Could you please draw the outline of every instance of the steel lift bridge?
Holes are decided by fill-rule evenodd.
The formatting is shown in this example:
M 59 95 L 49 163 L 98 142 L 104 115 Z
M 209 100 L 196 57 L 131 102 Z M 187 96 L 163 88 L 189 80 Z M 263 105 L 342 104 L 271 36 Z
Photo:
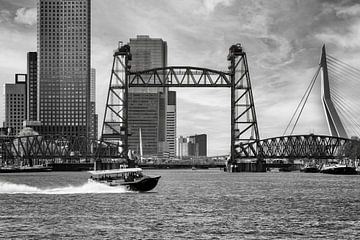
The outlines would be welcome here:
M 119 144 L 120 156 L 124 158 L 128 157 L 129 146 L 128 141 L 129 131 L 128 126 L 128 94 L 129 88 L 138 87 L 215 87 L 230 88 L 231 94 L 231 138 L 230 157 L 234 160 L 240 157 L 240 152 L 246 152 L 247 155 L 256 155 L 257 151 L 256 147 L 259 140 L 259 134 L 251 86 L 249 71 L 246 54 L 239 43 L 231 46 L 227 58 L 229 62 L 229 71 L 224 72 L 205 68 L 186 66 L 173 66 L 161 68 L 157 68 L 135 72 L 132 72 L 130 64 L 131 58 L 131 51 L 129 45 L 123 45 L 120 43 L 119 47 L 115 50 L 114 54 L 112 70 L 102 131 L 102 141 L 112 142 Z M 243 148 L 244 144 L 248 147 Z
M 5 160 L 10 164 L 17 160 L 28 162 L 36 161 L 40 163 L 46 161 L 62 163 L 82 160 L 88 161 L 101 158 L 106 160 L 117 159 L 128 159 L 128 138 L 129 134 L 128 123 L 128 92 L 130 87 L 216 87 L 231 88 L 231 159 L 239 158 L 242 151 L 252 155 L 257 155 L 256 144 L 259 140 L 259 134 L 246 55 L 239 43 L 230 47 L 227 59 L 229 63 L 229 71 L 224 72 L 211 69 L 186 66 L 176 66 L 151 69 L 133 73 L 130 66 L 131 54 L 129 45 L 121 45 L 115 50 L 105 112 L 102 133 L 100 141 L 80 136 L 69 137 L 63 136 L 55 136 L 33 135 L 29 136 L 0 138 L 0 160 Z M 248 146 L 245 150 L 244 145 Z

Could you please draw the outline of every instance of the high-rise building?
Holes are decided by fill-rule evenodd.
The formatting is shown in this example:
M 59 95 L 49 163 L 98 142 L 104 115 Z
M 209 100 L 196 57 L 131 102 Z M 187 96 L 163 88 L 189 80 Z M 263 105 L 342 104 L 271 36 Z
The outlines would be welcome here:
M 41 134 L 82 135 L 88 136 L 91 119 L 90 96 L 90 19 L 91 7 L 90 0 L 38 0 L 37 11 L 38 19 L 37 23 L 38 53 L 38 82 L 39 86 L 38 99 L 39 103 L 38 120 L 42 122 Z
M 98 135 L 98 116 L 96 113 L 96 70 L 93 68 L 91 68 L 90 81 L 90 103 L 91 107 L 90 116 L 91 121 L 90 124 L 89 135 L 91 139 L 97 139 Z
M 37 91 L 38 86 L 37 81 L 37 52 L 28 52 L 27 55 L 27 77 L 26 88 L 27 94 L 26 92 L 27 97 L 26 102 L 27 100 L 27 117 L 26 115 L 27 120 L 32 121 L 36 121 L 37 119 L 38 107 L 37 95 L 38 89 Z
M 176 151 L 176 156 L 177 156 L 181 159 L 188 156 L 188 146 L 187 139 L 182 136 L 180 136 L 180 137 L 176 139 L 177 144 Z
M 11 129 L 10 135 L 17 135 L 23 127 L 23 123 L 26 119 L 26 88 L 27 74 L 15 74 L 15 84 L 5 84 L 5 121 L 3 125 L 6 129 L 7 128 Z
M 176 155 L 176 92 L 174 91 L 168 91 L 168 103 L 166 109 L 166 138 L 168 149 L 169 157 L 175 157 Z
M 129 136 L 129 148 L 135 150 L 140 150 L 140 145 L 139 133 L 141 128 L 142 143 L 143 145 L 143 154 L 148 156 L 151 155 L 164 156 L 167 151 L 166 134 L 166 120 L 167 94 L 167 89 L 161 88 L 129 88 L 129 102 L 128 117 L 131 136 Z M 131 71 L 137 71 L 159 67 L 167 67 L 167 43 L 161 39 L 150 38 L 148 35 L 141 35 L 136 38 L 130 39 L 129 43 L 132 55 L 131 66 Z
M 188 137 L 190 138 L 189 153 L 190 156 L 207 156 L 207 135 L 205 134 L 201 134 L 199 135 L 192 136 Z
M 181 136 L 177 139 L 177 150 L 176 155 L 181 158 L 188 157 L 206 157 L 207 155 L 207 135 L 205 134 L 199 134 L 201 135 L 196 135 L 187 137 L 185 138 Z

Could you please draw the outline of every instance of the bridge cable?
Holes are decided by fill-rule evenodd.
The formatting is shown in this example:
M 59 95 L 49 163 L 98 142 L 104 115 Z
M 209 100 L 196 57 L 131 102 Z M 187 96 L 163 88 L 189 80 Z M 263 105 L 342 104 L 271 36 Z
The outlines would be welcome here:
M 319 67 L 316 72 L 315 75 L 314 75 L 310 85 L 311 86 L 309 91 L 306 97 L 299 114 L 298 115 L 294 125 L 290 133 L 290 135 L 292 135 L 297 124 L 300 117 L 305 106 L 309 96 L 312 90 L 315 83 L 321 67 L 319 65 Z
M 360 135 L 359 132 L 360 128 L 360 124 L 357 123 L 356 118 L 352 113 L 352 106 L 346 103 L 346 101 L 344 97 L 338 94 L 334 91 L 333 91 L 330 93 L 334 96 L 333 98 L 335 101 L 335 103 L 340 103 L 335 105 L 337 106 L 335 107 L 339 108 L 341 115 L 344 116 L 344 121 L 352 123 L 353 124 L 347 125 L 347 127 L 352 129 L 352 131 L 358 135 Z M 357 127 L 356 129 L 354 126 L 354 125 Z
M 345 69 L 341 68 L 341 66 L 334 64 L 329 61 L 328 64 L 328 70 L 335 74 L 339 74 L 343 76 L 344 74 L 350 81 L 358 83 L 359 81 L 359 75 L 358 75 L 348 70 L 350 69 Z M 345 81 L 342 79 L 340 79 L 340 81 Z
M 343 118 L 343 119 L 347 119 L 343 122 L 351 123 L 348 125 L 346 125 L 346 128 L 350 128 L 351 130 L 357 134 L 358 134 L 358 129 L 353 126 L 355 125 L 359 126 L 358 125 L 354 119 L 353 119 L 349 113 L 344 107 L 342 104 L 342 106 L 338 106 L 339 110 L 340 110 L 339 113 Z
M 348 70 L 352 72 L 355 74 L 360 74 L 360 69 L 354 67 L 348 64 L 341 60 L 329 55 L 327 55 L 328 58 L 327 59 L 343 67 L 344 68 L 350 69 Z
M 345 126 L 350 130 L 357 135 L 359 135 L 360 126 L 357 122 L 356 117 L 353 112 L 359 112 L 359 108 L 354 104 L 358 96 L 354 91 L 354 89 L 358 89 L 358 84 L 354 84 L 353 82 L 349 82 L 348 77 L 344 76 L 344 74 L 332 74 L 330 70 L 331 75 L 329 75 L 331 80 L 334 82 L 331 85 L 331 91 L 332 99 L 335 105 L 342 117 L 343 122 L 346 122 Z M 343 80 L 347 84 L 340 84 Z M 340 90 L 346 90 L 345 91 Z
M 289 128 L 293 120 L 301 105 L 305 98 L 305 97 L 309 95 L 311 91 L 313 83 L 314 80 L 315 82 L 314 76 L 313 78 L 307 88 L 299 103 L 296 108 L 293 114 L 282 135 L 284 136 Z M 320 69 L 320 66 L 316 71 L 315 75 L 317 76 L 318 73 Z
M 346 90 L 344 87 L 345 84 L 340 84 L 338 80 L 338 78 L 342 78 L 340 76 L 333 74 L 332 74 L 328 76 L 332 77 L 330 79 L 334 81 L 334 82 L 331 83 L 331 91 L 333 91 L 339 94 L 341 94 L 341 96 L 345 96 L 341 93 L 344 92 L 341 90 L 345 90 L 346 93 L 346 98 L 343 98 L 347 100 L 346 102 L 349 102 L 354 108 L 358 108 L 351 102 L 355 102 L 358 98 L 358 94 L 353 90 L 358 89 L 359 85 L 360 84 L 354 85 L 356 84 L 346 84 Z M 332 79 L 336 79 L 336 81 L 334 80 Z

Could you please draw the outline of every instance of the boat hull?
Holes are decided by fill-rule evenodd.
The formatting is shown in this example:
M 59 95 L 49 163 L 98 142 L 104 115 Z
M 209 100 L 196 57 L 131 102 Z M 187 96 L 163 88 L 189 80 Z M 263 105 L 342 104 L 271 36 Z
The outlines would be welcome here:
M 158 182 L 160 178 L 160 176 L 152 177 L 147 176 L 145 177 L 144 177 L 139 180 L 138 180 L 131 182 L 125 182 L 120 184 L 120 185 L 125 186 L 130 190 L 134 191 L 138 191 L 143 192 L 150 191 L 156 187 Z
M 317 173 L 321 171 L 316 167 L 306 167 L 302 169 L 299 171 L 306 173 Z
M 322 173 L 329 174 L 346 175 L 354 175 L 358 174 L 355 168 L 353 167 L 329 167 L 331 168 L 326 168 L 321 170 L 320 172 Z

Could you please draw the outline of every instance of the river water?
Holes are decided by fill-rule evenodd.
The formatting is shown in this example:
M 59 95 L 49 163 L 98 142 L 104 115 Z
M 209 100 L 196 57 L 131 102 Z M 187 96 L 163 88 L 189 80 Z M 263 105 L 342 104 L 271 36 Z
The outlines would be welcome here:
M 88 172 L 62 172 L 7 174 L 0 174 L 0 239 L 360 239 L 360 175 L 352 176 L 339 176 L 316 173 L 302 173 L 298 172 L 284 173 L 226 173 L 217 169 L 205 170 L 146 170 L 145 174 L 162 176 L 158 185 L 152 192 L 146 193 L 129 192 L 121 188 L 113 188 L 94 183 L 87 183 Z

